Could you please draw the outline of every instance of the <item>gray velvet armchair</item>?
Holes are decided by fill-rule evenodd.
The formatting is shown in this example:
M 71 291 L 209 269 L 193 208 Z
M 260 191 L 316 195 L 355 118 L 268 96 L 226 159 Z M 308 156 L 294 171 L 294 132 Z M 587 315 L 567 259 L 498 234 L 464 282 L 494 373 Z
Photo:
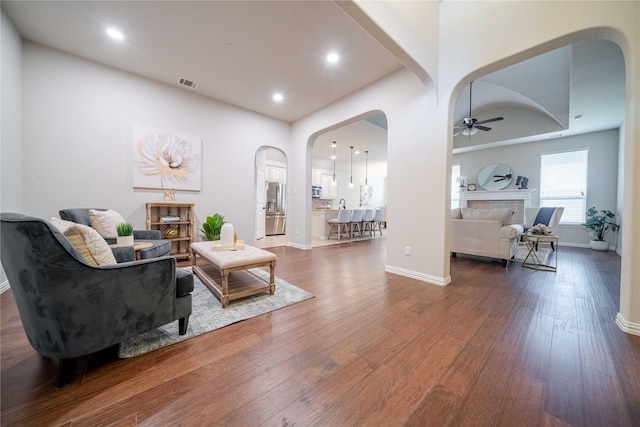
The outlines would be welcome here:
M 152 247 L 140 250 L 140 259 L 147 259 L 169 255 L 171 250 L 171 242 L 162 238 L 160 230 L 133 230 L 133 235 L 136 242 L 147 242 L 152 243 Z M 91 226 L 89 212 L 89 208 L 73 208 L 71 209 L 63 209 L 59 211 L 60 218 L 69 221 L 84 225 Z M 123 256 L 122 250 L 127 251 L 123 248 L 113 248 L 114 254 L 119 261 L 124 260 L 133 260 L 128 258 L 131 255 L 125 254 Z M 117 243 L 115 237 L 112 239 L 106 239 L 109 244 Z M 99 208 L 90 208 L 103 211 L 107 209 Z
M 176 259 L 170 256 L 97 267 L 90 266 L 59 230 L 48 221 L 16 213 L 0 213 L 1 260 L 13 294 L 28 341 L 39 354 L 60 361 L 56 386 L 61 387 L 69 380 L 75 366 L 76 359 L 110 347 L 132 337 L 179 319 L 179 334 L 185 334 L 192 308 L 193 278 L 188 271 L 176 268 Z

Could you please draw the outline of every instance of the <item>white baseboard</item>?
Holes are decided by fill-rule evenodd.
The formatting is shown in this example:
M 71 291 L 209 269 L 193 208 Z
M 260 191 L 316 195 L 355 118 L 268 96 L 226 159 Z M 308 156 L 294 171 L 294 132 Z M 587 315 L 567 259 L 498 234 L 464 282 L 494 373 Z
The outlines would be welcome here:
M 623 332 L 634 335 L 640 336 L 640 324 L 627 321 L 620 313 L 617 313 L 615 321 L 616 323 Z
M 3 281 L 5 282 L 0 283 L 0 294 L 5 292 L 6 290 L 10 289 L 10 286 L 8 281 Z
M 451 283 L 451 277 L 449 276 L 443 278 L 420 273 L 413 271 L 391 266 L 387 265 L 385 267 L 385 271 L 391 273 L 396 274 L 429 283 L 441 286 L 445 286 Z
M 296 248 L 302 250 L 311 250 L 313 246 L 309 245 L 303 245 L 292 242 L 285 242 L 285 246 L 290 247 Z

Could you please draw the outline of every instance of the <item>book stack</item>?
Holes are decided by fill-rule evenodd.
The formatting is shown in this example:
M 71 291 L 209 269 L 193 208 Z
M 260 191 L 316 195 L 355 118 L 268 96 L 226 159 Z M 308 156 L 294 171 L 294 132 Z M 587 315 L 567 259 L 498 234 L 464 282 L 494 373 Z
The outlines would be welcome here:
M 175 215 L 166 215 L 160 217 L 160 222 L 165 223 L 174 222 L 178 222 L 180 221 L 180 217 Z

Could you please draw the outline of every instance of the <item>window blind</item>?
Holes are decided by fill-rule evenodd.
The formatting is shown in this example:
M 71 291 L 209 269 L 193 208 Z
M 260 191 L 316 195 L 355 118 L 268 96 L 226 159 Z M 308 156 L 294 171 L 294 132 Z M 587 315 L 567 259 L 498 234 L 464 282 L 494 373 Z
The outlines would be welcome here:
M 560 206 L 565 208 L 560 224 L 582 224 L 585 220 L 587 189 L 588 150 L 581 150 L 547 154 L 541 154 L 541 174 L 540 207 L 553 207 Z

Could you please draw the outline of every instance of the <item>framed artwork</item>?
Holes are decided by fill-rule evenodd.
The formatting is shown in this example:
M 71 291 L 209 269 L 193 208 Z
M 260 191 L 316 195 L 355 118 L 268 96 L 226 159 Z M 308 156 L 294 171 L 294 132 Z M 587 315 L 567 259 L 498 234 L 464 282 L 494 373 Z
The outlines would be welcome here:
M 136 125 L 133 130 L 133 148 L 134 152 L 133 173 L 133 187 L 168 190 L 201 191 L 202 174 L 201 169 L 201 157 L 202 145 L 201 138 L 164 130 L 150 128 Z
M 469 183 L 467 186 L 467 191 L 476 191 L 476 184 L 472 183 Z
M 372 196 L 372 186 L 362 185 L 360 187 L 360 205 L 368 205 L 370 200 Z

